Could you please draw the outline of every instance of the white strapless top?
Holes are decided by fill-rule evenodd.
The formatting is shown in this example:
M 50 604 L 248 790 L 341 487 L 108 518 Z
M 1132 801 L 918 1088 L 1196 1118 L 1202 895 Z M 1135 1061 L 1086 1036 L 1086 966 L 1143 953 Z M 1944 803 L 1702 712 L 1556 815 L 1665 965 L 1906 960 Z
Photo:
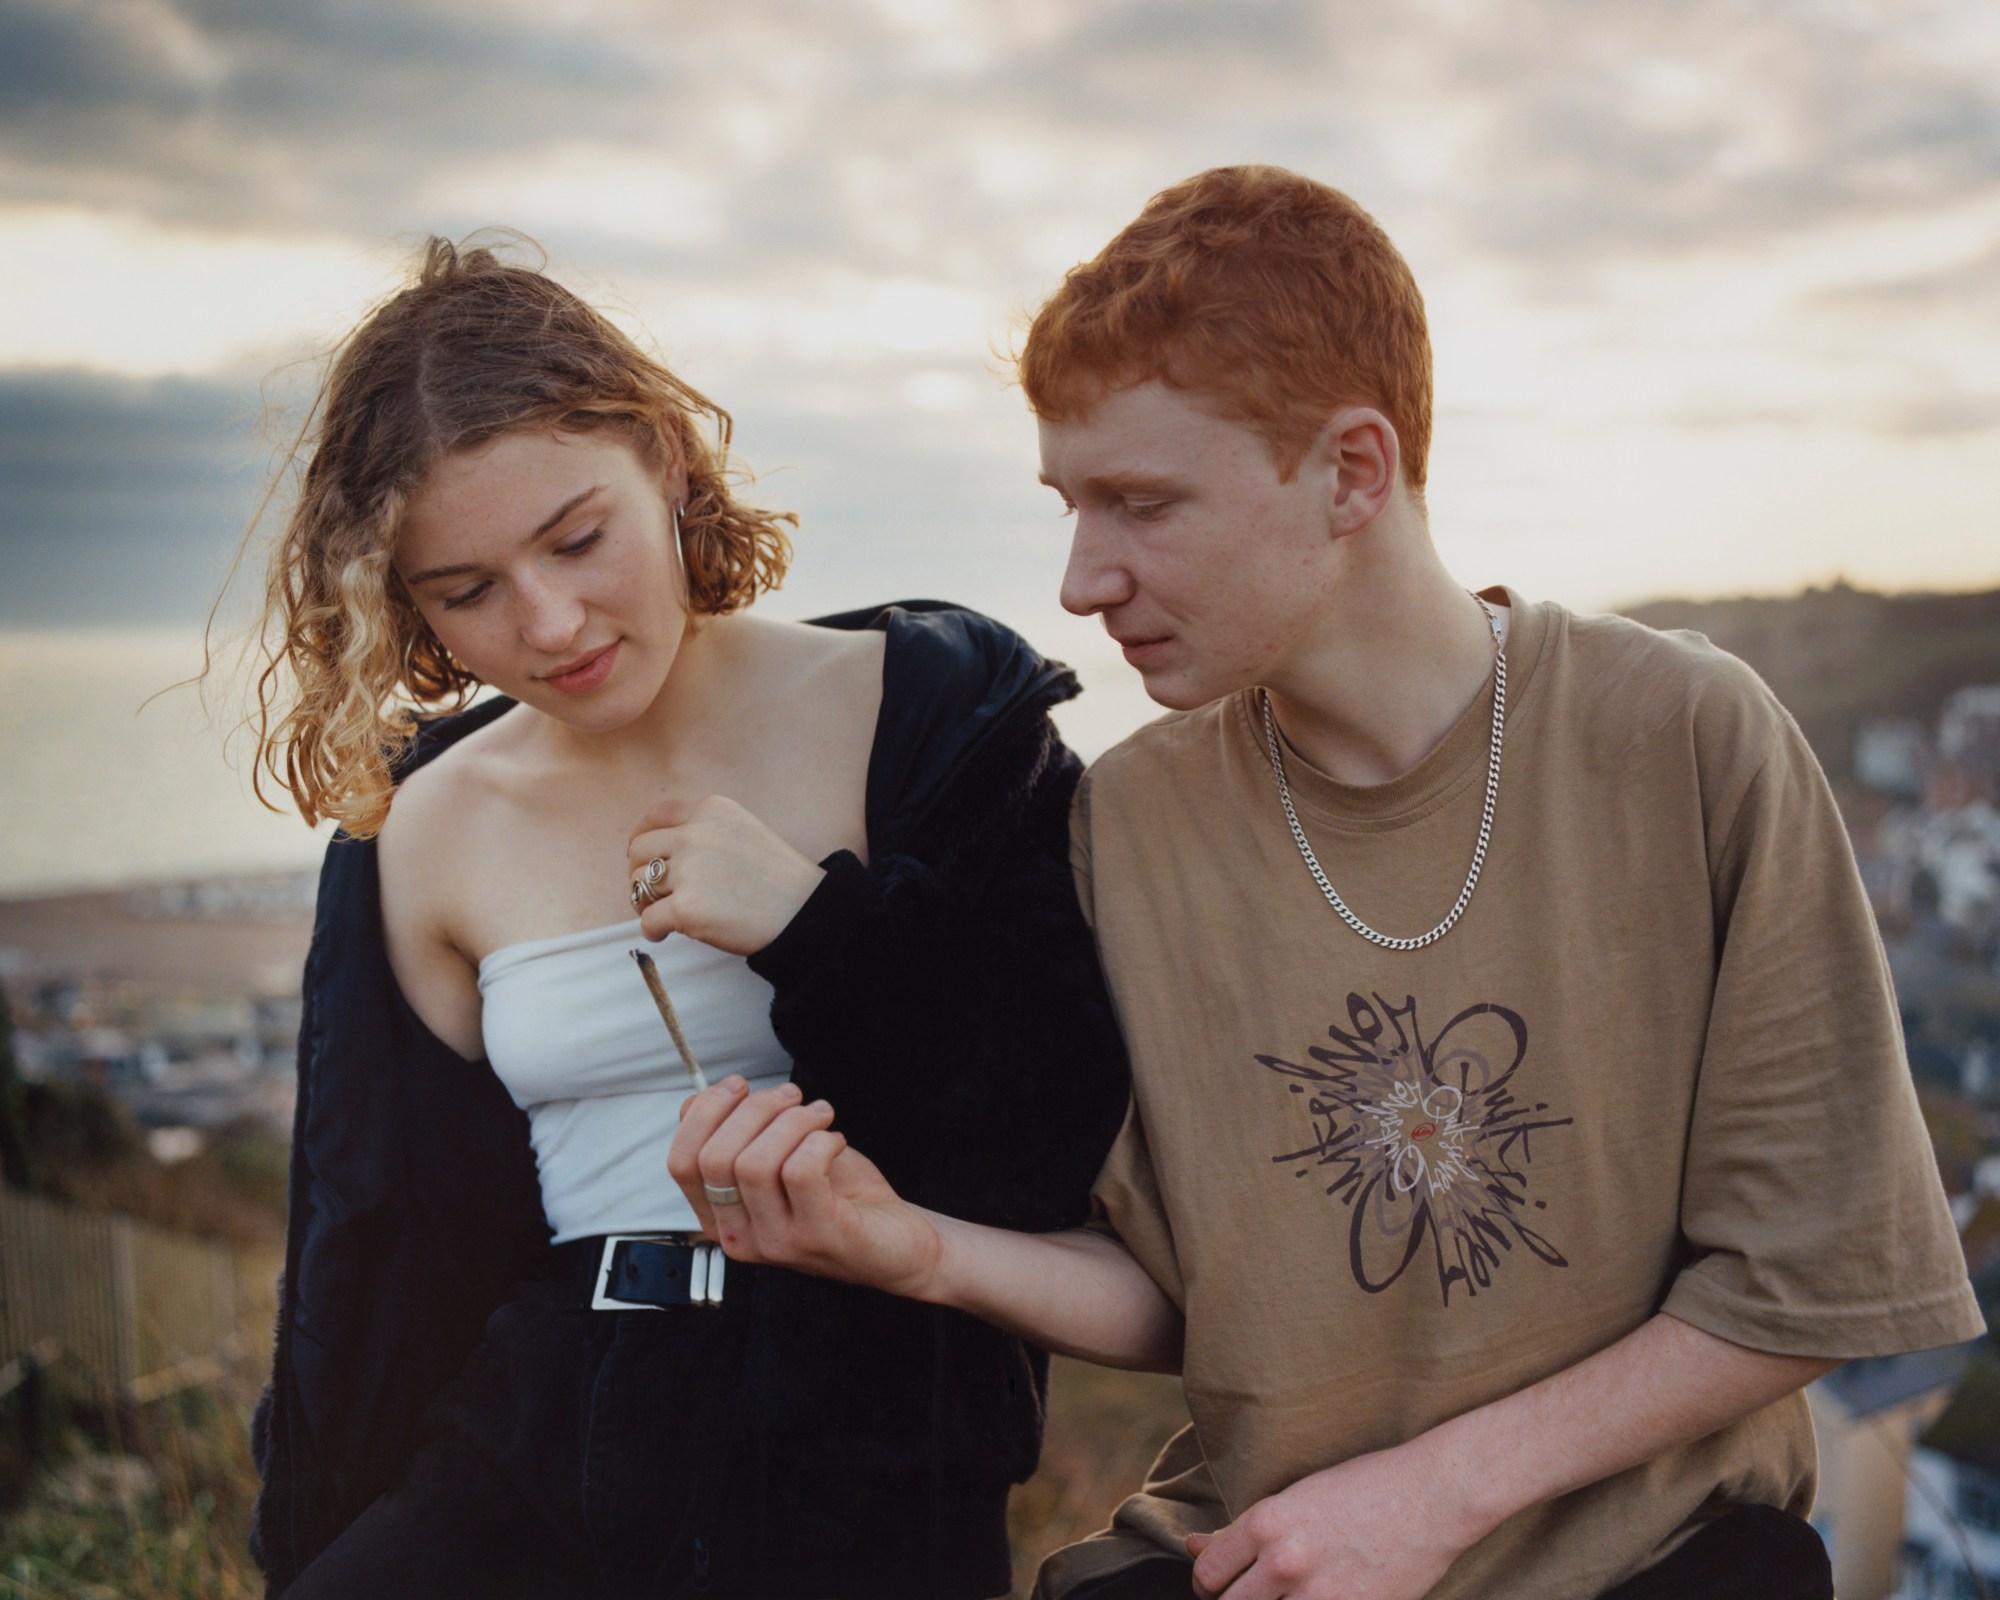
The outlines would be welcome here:
M 695 1056 L 711 1084 L 735 1071 L 758 1089 L 788 1080 L 793 1066 L 769 1026 L 772 988 L 739 958 L 681 935 L 649 944 L 636 921 L 505 946 L 481 961 L 478 980 L 483 1002 L 482 1028 L 488 1060 L 517 1105 L 528 1114 L 545 1210 L 557 1243 L 598 1234 L 694 1231 L 699 1221 L 666 1170 L 666 1155 L 678 1122 L 679 1106 L 693 1087 L 641 974 L 627 951 L 645 947 L 653 956 Z

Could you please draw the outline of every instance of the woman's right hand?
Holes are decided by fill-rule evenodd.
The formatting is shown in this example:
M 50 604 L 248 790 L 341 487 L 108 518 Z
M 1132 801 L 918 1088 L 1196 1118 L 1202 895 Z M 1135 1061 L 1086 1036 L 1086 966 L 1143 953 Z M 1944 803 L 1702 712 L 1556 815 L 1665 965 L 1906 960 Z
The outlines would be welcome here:
M 898 1196 L 874 1164 L 833 1129 L 833 1108 L 824 1100 L 802 1105 L 800 1091 L 790 1083 L 748 1094 L 742 1078 L 733 1076 L 685 1101 L 667 1167 L 711 1235 L 732 1260 L 771 1263 L 921 1299 L 937 1275 L 944 1242 L 929 1214 Z M 740 1204 L 715 1204 L 705 1192 L 708 1185 L 739 1190 Z

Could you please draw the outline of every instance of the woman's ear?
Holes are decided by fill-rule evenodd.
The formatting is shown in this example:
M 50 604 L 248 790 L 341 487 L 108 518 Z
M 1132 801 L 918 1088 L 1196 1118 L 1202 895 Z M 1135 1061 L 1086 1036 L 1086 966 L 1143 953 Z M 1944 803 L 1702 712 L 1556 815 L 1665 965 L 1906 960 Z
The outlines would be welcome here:
M 687 423 L 685 418 L 671 412 L 660 418 L 655 427 L 655 438 L 661 485 L 670 506 L 684 506 L 689 495 L 686 461 L 685 434 Z

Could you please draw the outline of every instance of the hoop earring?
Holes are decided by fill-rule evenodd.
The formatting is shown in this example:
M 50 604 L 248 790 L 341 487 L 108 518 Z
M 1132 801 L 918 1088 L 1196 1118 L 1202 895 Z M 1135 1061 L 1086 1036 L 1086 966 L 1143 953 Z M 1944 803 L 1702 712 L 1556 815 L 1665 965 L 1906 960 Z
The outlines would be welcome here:
M 683 503 L 675 502 L 671 508 L 674 560 L 677 567 L 683 605 L 693 611 L 693 581 L 683 527 Z

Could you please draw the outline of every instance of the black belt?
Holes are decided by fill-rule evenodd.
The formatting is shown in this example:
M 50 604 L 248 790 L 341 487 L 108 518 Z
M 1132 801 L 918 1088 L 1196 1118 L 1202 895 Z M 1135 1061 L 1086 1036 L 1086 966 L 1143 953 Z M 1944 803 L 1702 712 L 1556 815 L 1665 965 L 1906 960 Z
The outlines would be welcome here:
M 599 1310 L 658 1309 L 682 1306 L 719 1307 L 728 1277 L 739 1277 L 747 1268 L 729 1262 L 718 1246 L 693 1234 L 595 1235 L 554 1247 L 559 1270 L 569 1276 L 582 1303 Z

